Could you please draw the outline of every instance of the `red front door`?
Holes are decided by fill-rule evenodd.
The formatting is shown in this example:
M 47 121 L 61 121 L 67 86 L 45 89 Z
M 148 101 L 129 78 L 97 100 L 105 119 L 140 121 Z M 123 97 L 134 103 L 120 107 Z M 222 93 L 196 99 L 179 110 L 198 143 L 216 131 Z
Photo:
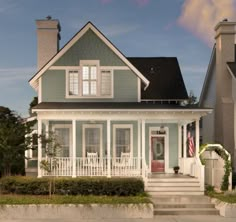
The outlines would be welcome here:
M 164 172 L 165 170 L 164 153 L 165 155 L 165 140 L 164 136 L 154 136 L 156 137 L 151 137 L 151 172 Z

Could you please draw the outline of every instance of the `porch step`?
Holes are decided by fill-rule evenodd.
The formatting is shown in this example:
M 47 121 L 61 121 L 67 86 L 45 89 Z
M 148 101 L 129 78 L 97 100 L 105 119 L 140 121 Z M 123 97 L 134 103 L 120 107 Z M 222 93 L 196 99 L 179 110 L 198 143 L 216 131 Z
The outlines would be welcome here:
M 218 215 L 219 211 L 215 209 L 215 205 L 210 202 L 210 198 L 207 197 L 203 195 L 198 196 L 188 195 L 167 195 L 165 196 L 154 197 L 153 196 L 152 201 L 154 205 L 154 215 Z
M 200 191 L 157 191 L 151 192 L 153 191 L 148 191 L 148 194 L 151 196 L 155 197 L 163 195 L 204 195 L 204 192 Z
M 170 174 L 172 175 L 163 175 L 159 174 L 161 175 L 155 175 L 151 177 L 148 178 L 146 183 L 145 186 L 145 191 L 154 196 L 165 195 L 203 195 L 203 191 L 201 191 L 200 186 L 199 180 L 196 178 L 191 177 L 187 176 Z
M 170 208 L 168 209 L 154 210 L 154 215 L 219 215 L 219 212 L 215 209 L 210 209 L 212 208 L 207 209 L 199 208 L 184 208 L 182 209 Z

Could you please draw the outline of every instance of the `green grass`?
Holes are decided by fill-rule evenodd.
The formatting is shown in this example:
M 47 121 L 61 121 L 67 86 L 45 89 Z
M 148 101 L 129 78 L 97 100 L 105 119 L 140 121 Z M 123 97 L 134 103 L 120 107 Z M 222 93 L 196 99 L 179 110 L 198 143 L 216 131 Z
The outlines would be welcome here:
M 219 199 L 220 200 L 224 202 L 231 203 L 236 203 L 236 193 L 232 194 L 228 194 L 231 192 L 226 192 L 218 193 L 211 191 L 212 192 L 208 192 L 207 195 L 213 198 Z
M 10 204 L 11 205 L 15 204 L 19 205 L 26 204 L 91 204 L 95 203 L 100 204 L 132 204 L 147 203 L 151 203 L 151 202 L 148 197 L 144 195 L 140 196 L 130 196 L 126 197 L 110 196 L 78 196 L 54 195 L 51 197 L 47 196 L 25 195 L 0 195 L 0 205 Z

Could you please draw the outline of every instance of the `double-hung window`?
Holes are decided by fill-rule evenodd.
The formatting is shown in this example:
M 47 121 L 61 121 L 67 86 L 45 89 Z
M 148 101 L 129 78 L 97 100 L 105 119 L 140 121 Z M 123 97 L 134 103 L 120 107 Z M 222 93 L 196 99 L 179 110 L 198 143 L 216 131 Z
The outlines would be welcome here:
M 105 98 L 112 98 L 113 94 L 113 72 L 111 68 L 100 67 L 98 60 L 81 60 L 79 68 L 73 67 L 72 69 L 68 68 L 67 71 L 67 90 L 66 94 L 67 98 L 100 98 L 98 97 Z
M 70 70 L 68 71 L 69 79 L 69 95 L 75 95 L 75 96 L 79 95 L 79 71 L 77 70 Z
M 133 147 L 133 129 L 131 124 L 126 124 L 128 125 L 114 125 L 113 128 L 113 156 L 116 157 L 121 157 L 121 153 L 128 153 L 132 154 Z
M 82 83 L 82 95 L 85 96 L 96 96 L 97 94 L 97 66 L 88 66 L 86 65 L 82 67 Z
M 87 153 L 97 153 L 97 155 L 101 157 L 102 155 L 102 125 L 100 124 L 84 124 L 83 127 L 83 155 L 84 157 L 87 156 Z

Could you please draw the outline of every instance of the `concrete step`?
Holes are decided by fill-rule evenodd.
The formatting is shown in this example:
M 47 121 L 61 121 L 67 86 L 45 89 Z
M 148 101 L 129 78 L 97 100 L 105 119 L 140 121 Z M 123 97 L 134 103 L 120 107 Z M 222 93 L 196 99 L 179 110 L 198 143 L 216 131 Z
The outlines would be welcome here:
M 169 202 L 171 203 L 162 203 L 154 204 L 154 209 L 158 209 L 175 208 L 215 208 L 215 205 L 210 203 L 173 203 Z
M 211 199 L 207 196 L 202 195 L 198 196 L 194 195 L 181 195 L 183 196 L 175 195 L 162 195 L 160 196 L 151 198 L 152 202 L 156 204 L 161 203 L 179 203 L 179 204 L 183 203 L 187 204 L 200 203 L 211 203 Z
M 213 208 L 205 208 L 207 209 L 199 208 L 181 208 L 175 209 L 177 208 L 170 208 L 166 209 L 154 209 L 154 215 L 219 215 L 219 211 Z
M 149 181 L 146 185 L 146 187 L 155 187 L 153 186 L 157 187 L 155 186 L 162 187 L 174 187 L 189 186 L 200 186 L 200 183 L 198 182 L 182 182 L 176 183 L 160 182 L 153 182 L 149 183 Z
M 159 191 L 200 191 L 200 186 L 194 186 L 196 187 L 191 186 L 187 186 L 175 187 L 177 186 L 173 187 L 170 186 L 166 187 L 156 186 L 150 187 L 151 186 L 145 188 L 147 189 L 144 189 L 148 192 Z
M 158 197 L 164 195 L 164 196 L 169 195 L 204 195 L 204 192 L 202 191 L 149 191 L 148 194 L 153 197 Z
M 151 183 L 152 182 L 172 182 L 176 183 L 181 182 L 198 182 L 200 181 L 196 178 L 192 178 L 190 177 L 188 178 L 148 178 L 148 180 L 147 181 Z

